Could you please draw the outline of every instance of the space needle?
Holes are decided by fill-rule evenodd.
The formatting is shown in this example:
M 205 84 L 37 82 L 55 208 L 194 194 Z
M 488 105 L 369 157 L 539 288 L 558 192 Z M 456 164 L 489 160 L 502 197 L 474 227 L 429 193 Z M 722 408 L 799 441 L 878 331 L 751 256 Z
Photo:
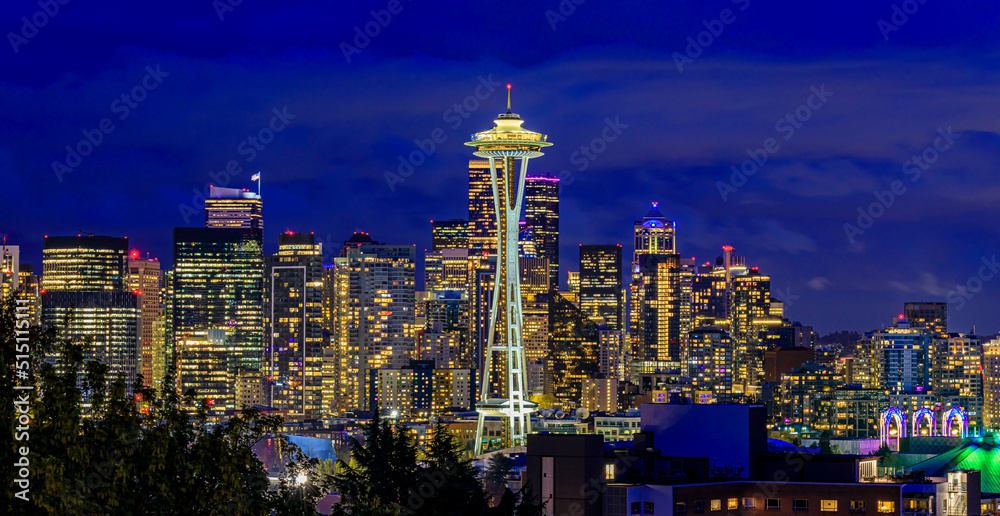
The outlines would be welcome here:
M 496 127 L 472 135 L 472 141 L 464 144 L 476 148 L 474 155 L 489 160 L 494 203 L 497 220 L 497 260 L 484 369 L 479 400 L 476 406 L 478 417 L 475 452 L 478 456 L 483 450 L 485 417 L 499 417 L 504 421 L 504 427 L 501 448 L 526 444 L 526 438 L 531 429 L 530 415 L 538 405 L 528 400 L 525 376 L 526 367 L 523 338 L 523 323 L 519 275 L 518 237 L 528 160 L 543 155 L 540 149 L 551 145 L 545 135 L 522 128 L 523 120 L 511 111 L 510 96 L 511 87 L 508 83 L 507 110 L 494 121 Z

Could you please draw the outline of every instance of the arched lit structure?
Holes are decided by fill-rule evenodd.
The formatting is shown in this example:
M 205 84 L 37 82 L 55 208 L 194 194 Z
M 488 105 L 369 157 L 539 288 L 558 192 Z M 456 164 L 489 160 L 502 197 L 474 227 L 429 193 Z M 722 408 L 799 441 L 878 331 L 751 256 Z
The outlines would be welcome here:
M 920 436 L 920 425 L 923 420 L 929 419 L 928 431 L 927 435 L 932 436 L 936 434 L 937 430 L 937 417 L 935 412 L 928 408 L 924 407 L 913 413 L 912 422 L 912 427 L 911 436 Z
M 960 424 L 960 433 L 955 437 L 968 437 L 969 421 L 968 415 L 965 410 L 957 407 L 953 407 L 945 412 L 942 419 L 941 435 L 950 437 L 952 434 L 950 430 L 952 421 L 957 418 Z
M 899 438 L 906 437 L 906 430 L 907 416 L 900 408 L 892 407 L 882 412 L 880 419 L 879 433 L 882 444 L 887 444 L 890 437 L 890 425 L 894 419 L 898 429 L 898 433 L 895 437 Z

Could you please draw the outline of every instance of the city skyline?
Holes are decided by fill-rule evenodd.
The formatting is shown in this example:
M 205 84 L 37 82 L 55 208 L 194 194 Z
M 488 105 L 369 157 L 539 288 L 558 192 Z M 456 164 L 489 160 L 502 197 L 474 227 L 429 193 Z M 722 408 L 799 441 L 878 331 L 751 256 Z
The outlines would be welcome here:
M 513 82 L 520 108 L 560 141 L 537 174 L 569 172 L 561 183 L 560 277 L 577 270 L 578 244 L 629 244 L 629 225 L 654 200 L 677 225 L 680 254 L 711 262 L 729 244 L 773 277 L 773 291 L 786 293 L 788 317 L 827 331 L 882 328 L 906 301 L 945 301 L 995 255 L 996 189 L 990 185 L 998 142 L 990 113 L 1000 95 L 1000 80 L 989 66 L 992 46 L 978 44 L 994 27 L 927 4 L 884 38 L 877 21 L 891 19 L 891 8 L 854 2 L 837 7 L 838 31 L 824 24 L 798 25 L 820 14 L 819 7 L 723 3 L 719 5 L 655 7 L 657 24 L 595 4 L 580 5 L 567 17 L 555 6 L 531 5 L 526 20 L 542 36 L 536 49 L 520 43 L 486 51 L 461 50 L 423 29 L 429 13 L 406 5 L 365 47 L 345 58 L 341 43 L 354 46 L 355 28 L 372 21 L 367 7 L 339 7 L 326 39 L 289 35 L 262 48 L 252 27 L 271 14 L 264 8 L 245 4 L 219 16 L 207 8 L 170 11 L 170 20 L 195 20 L 194 33 L 223 46 L 205 47 L 166 39 L 163 33 L 125 34 L 117 16 L 62 16 L 0 59 L 12 101 L 0 108 L 3 140 L 0 180 L 15 191 L 34 192 L 0 206 L 0 233 L 22 248 L 22 262 L 40 265 L 42 235 L 74 235 L 80 230 L 123 237 L 169 266 L 171 228 L 199 225 L 202 214 L 179 210 L 205 184 L 257 190 L 249 176 L 260 170 L 270 192 L 262 194 L 270 229 L 264 236 L 266 254 L 277 250 L 276 235 L 286 230 L 313 232 L 327 245 L 344 240 L 353 231 L 367 231 L 382 241 L 431 249 L 429 221 L 465 217 L 466 134 L 488 122 L 503 102 L 502 85 Z M 962 331 L 997 332 L 998 285 L 985 280 L 981 291 L 950 304 L 953 327 Z M 106 116 L 117 127 L 73 171 L 56 176 L 51 163 L 66 161 L 65 145 L 75 145 Z M 844 224 L 858 225 L 858 208 L 866 208 L 897 179 L 906 187 L 862 235 L 845 233 Z M 771 137 L 781 145 L 734 193 L 719 186 Z M 736 19 L 690 62 L 676 60 L 723 9 L 732 7 Z M 939 131 L 960 136 L 914 181 L 912 158 L 933 146 Z M 77 49 L 65 44 L 89 23 L 113 32 L 115 44 L 84 39 Z M 435 145 L 402 181 L 386 181 L 418 147 L 414 140 Z M 482 20 L 478 31 L 495 34 L 503 23 L 479 15 L 482 8 L 456 4 L 443 10 Z M 267 22 L 279 28 L 314 23 L 292 10 Z M 774 123 L 811 101 L 819 109 L 802 111 L 801 127 Z M 0 7 L 13 21 L 33 12 L 34 3 Z M 132 109 L 112 111 L 115 100 L 141 86 Z M 196 85 L 207 66 L 222 66 L 205 92 Z M 390 67 L 412 78 L 379 89 Z M 259 149 L 244 141 L 272 127 L 271 141 Z M 631 22 L 594 32 L 595 23 L 624 16 Z M 480 33 L 453 23 L 458 41 L 471 41 Z M 922 38 L 927 25 L 943 19 L 954 23 L 935 27 L 938 38 Z M 420 34 L 422 55 L 414 54 L 407 42 Z M 230 159 L 242 170 L 221 182 Z M 436 128 L 444 132 L 443 143 L 430 139 Z M 460 116 L 454 105 L 476 105 Z M 820 104 L 813 89 L 831 95 Z M 603 152 L 579 151 L 588 143 Z M 253 65 L 239 55 L 259 56 Z M 977 87 L 963 86 L 973 74 Z

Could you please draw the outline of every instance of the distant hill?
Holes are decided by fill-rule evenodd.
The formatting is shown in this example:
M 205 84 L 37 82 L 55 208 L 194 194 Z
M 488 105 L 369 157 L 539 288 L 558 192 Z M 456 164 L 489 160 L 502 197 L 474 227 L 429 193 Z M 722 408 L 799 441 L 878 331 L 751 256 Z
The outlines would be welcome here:
M 815 342 L 819 345 L 824 346 L 852 347 L 861 338 L 861 334 L 857 332 L 842 330 L 818 338 Z

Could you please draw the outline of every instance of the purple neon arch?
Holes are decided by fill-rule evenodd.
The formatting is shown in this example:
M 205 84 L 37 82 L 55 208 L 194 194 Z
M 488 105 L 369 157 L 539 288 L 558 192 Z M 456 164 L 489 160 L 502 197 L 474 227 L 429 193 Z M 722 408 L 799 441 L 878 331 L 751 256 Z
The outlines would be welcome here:
M 953 407 L 945 412 L 942 418 L 942 427 L 941 436 L 951 436 L 950 428 L 952 421 L 957 417 L 961 426 L 960 437 L 967 437 L 968 433 L 969 421 L 967 413 L 964 409 L 957 407 Z
M 895 421 L 899 430 L 898 438 L 906 437 L 906 428 L 907 418 L 905 413 L 900 409 L 896 407 L 892 407 L 882 412 L 880 419 L 880 438 L 882 443 L 887 443 L 889 438 L 889 427 L 892 420 L 896 420 Z
M 929 418 L 930 422 L 929 429 L 929 436 L 933 436 L 937 430 L 937 418 L 935 412 L 927 407 L 918 409 L 913 415 L 912 428 L 911 436 L 919 436 L 919 428 L 922 421 Z

